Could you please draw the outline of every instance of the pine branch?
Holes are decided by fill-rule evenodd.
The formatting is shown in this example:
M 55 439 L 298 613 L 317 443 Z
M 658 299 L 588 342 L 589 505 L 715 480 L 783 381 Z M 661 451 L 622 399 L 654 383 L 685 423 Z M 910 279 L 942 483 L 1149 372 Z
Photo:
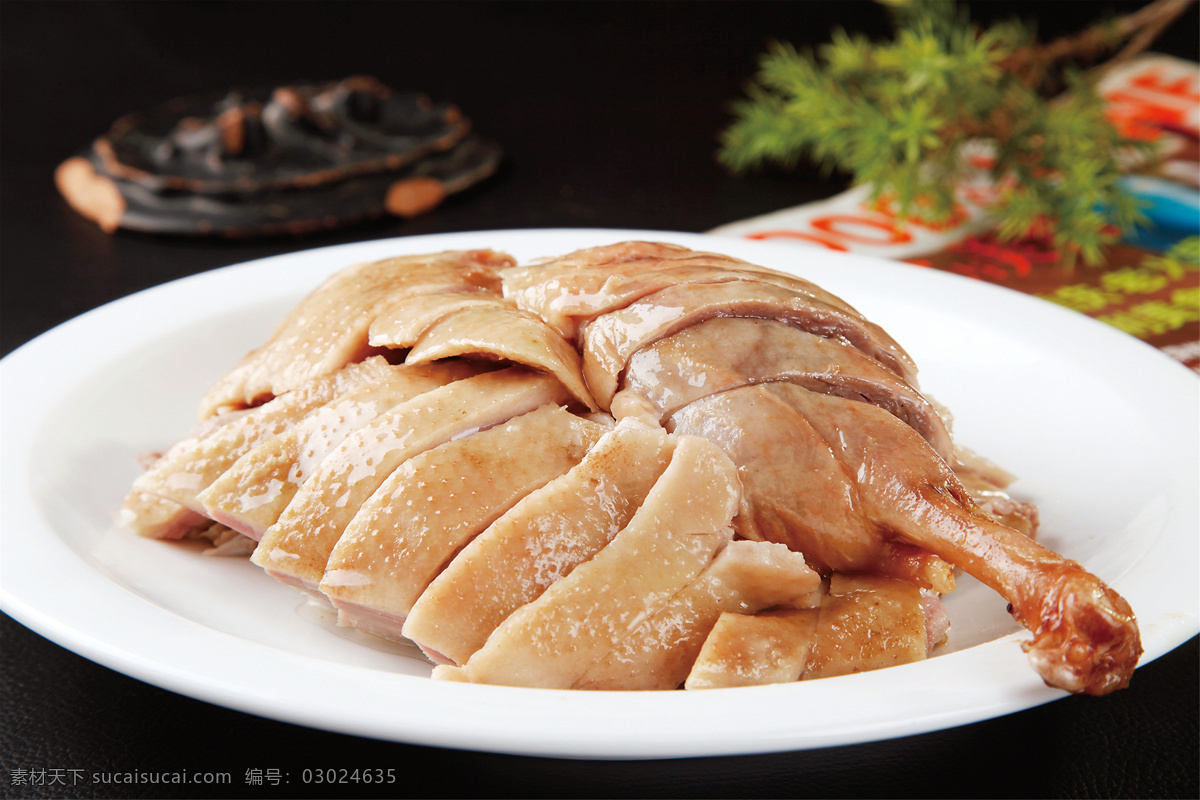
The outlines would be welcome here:
M 1155 0 L 1145 7 L 1114 19 L 1097 23 L 1080 32 L 1061 37 L 1047 44 L 1030 42 L 999 63 L 1002 69 L 1023 76 L 1027 85 L 1036 87 L 1050 66 L 1067 59 L 1091 61 L 1127 41 L 1126 47 L 1102 66 L 1106 69 L 1128 60 L 1142 52 L 1197 0 Z M 944 40 L 954 33 L 971 28 L 965 9 L 956 8 L 951 0 L 879 0 L 892 9 L 898 31 L 923 24 Z
M 1092 88 L 1094 77 L 1073 70 L 1068 62 L 1125 46 L 1108 65 L 1142 50 L 1194 0 L 1157 0 L 1139 11 L 1040 46 L 1022 25 L 1004 22 L 980 31 L 951 0 L 881 0 L 891 7 L 897 28 L 893 40 L 877 43 L 839 31 L 815 53 L 800 53 L 788 45 L 774 44 L 762 58 L 755 85 L 734 109 L 735 121 L 723 134 L 719 160 L 738 173 L 772 161 L 790 168 L 807 156 L 827 170 L 839 169 L 851 173 L 857 185 L 871 185 L 875 201 L 886 195 L 900 217 L 940 222 L 953 214 L 954 186 L 963 176 L 958 156 L 966 142 L 991 141 L 995 150 L 994 178 L 1001 194 L 995 209 L 998 234 L 1006 238 L 1049 237 L 1070 261 L 1078 255 L 1090 264 L 1100 261 L 1103 246 L 1141 219 L 1135 203 L 1120 188 L 1119 153 L 1144 146 L 1123 138 L 1104 117 L 1102 104 Z M 1056 91 L 1047 75 L 1060 69 L 1068 91 Z
M 1041 81 L 1050 65 L 1069 58 L 1091 60 L 1129 39 L 1127 46 L 1104 65 L 1105 70 L 1128 60 L 1143 51 L 1196 0 L 1156 0 L 1141 9 L 1108 22 L 1098 23 L 1076 34 L 1062 37 L 1046 45 L 1028 47 L 1014 53 L 1001 67 L 1025 77 L 1027 85 L 1035 85 Z

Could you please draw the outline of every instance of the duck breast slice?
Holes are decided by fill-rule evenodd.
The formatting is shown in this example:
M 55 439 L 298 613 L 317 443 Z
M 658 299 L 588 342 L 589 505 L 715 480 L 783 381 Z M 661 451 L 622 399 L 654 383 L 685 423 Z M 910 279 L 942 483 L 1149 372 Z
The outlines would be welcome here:
M 381 380 L 395 368 L 380 357 L 371 357 L 364 361 L 351 364 L 332 374 L 321 376 L 242 414 L 239 418 L 207 435 L 194 436 L 177 443 L 134 482 L 134 489 L 161 495 L 200 513 L 206 513 L 204 505 L 196 498 L 247 452 L 262 442 L 287 430 L 318 408 L 353 387 Z
M 355 431 L 370 423 L 390 408 L 425 393 L 478 373 L 477 366 L 459 362 L 416 367 L 388 365 L 385 372 L 374 381 L 351 387 L 327 403 L 318 407 L 289 429 L 260 443 L 241 456 L 195 498 L 206 515 L 257 541 L 268 527 L 274 524 L 300 488 L 333 450 Z
M 550 586 L 601 550 L 630 520 L 668 464 L 675 444 L 663 429 L 626 420 L 604 434 L 576 467 L 525 497 L 467 545 L 432 582 L 411 609 L 403 630 L 404 635 L 419 645 L 434 661 L 463 664 L 513 611 L 541 595 Z
M 403 461 L 440 444 L 498 424 L 548 403 L 560 403 L 566 398 L 560 384 L 552 378 L 517 367 L 464 378 L 424 393 L 395 406 L 351 434 L 326 457 L 263 536 L 251 560 L 278 579 L 316 593 L 332 549 L 359 508 Z
M 547 405 L 471 436 L 447 442 L 403 462 L 358 511 L 332 551 L 319 587 L 339 610 L 339 622 L 391 638 L 401 637 L 401 626 L 418 597 L 458 551 L 520 499 L 576 466 L 604 432 L 604 426 L 573 415 L 558 405 Z
M 731 612 L 746 614 L 777 606 L 812 607 L 820 602 L 821 579 L 805 562 L 803 556 L 780 544 L 740 540 L 732 542 L 719 552 L 709 566 L 655 613 L 645 619 L 607 655 L 590 665 L 573 687 L 585 689 L 672 690 L 684 683 L 709 633 L 722 613 Z
M 550 374 L 559 380 L 579 404 L 592 411 L 599 409 L 583 381 L 579 354 L 574 347 L 540 318 L 499 301 L 494 304 L 468 306 L 446 316 L 427 329 L 413 347 L 406 358 L 406 363 L 416 364 L 460 356 L 516 363 Z
M 803 679 L 814 679 L 879 669 L 924 660 L 927 653 L 926 615 L 920 590 L 911 583 L 879 575 L 849 575 L 836 573 L 831 576 L 828 593 L 822 598 L 818 619 L 803 672 Z
M 497 293 L 482 289 L 456 289 L 451 291 L 442 291 L 402 296 L 380 311 L 368 329 L 368 341 L 371 346 L 398 349 L 407 349 L 412 347 L 427 329 L 448 315 L 473 306 L 492 306 L 505 303 Z
M 221 410 L 255 405 L 261 398 L 282 394 L 317 376 L 332 372 L 371 354 L 367 331 L 379 312 L 397 298 L 423 292 L 462 288 L 499 288 L 498 270 L 515 262 L 509 257 L 486 249 L 392 258 L 355 266 L 332 275 L 288 313 L 269 339 L 246 357 L 210 389 L 201 403 L 201 418 L 211 416 Z
M 116 521 L 118 525 L 143 538 L 173 540 L 185 538 L 192 531 L 211 524 L 211 520 L 181 504 L 156 494 L 131 489 L 127 494 L 117 515 Z
M 813 641 L 820 612 L 816 609 L 785 609 L 757 614 L 722 613 L 706 638 L 684 684 L 686 689 L 705 689 L 793 682 L 799 679 L 804 670 Z
M 668 465 L 626 527 L 599 553 L 547 588 L 540 597 L 515 611 L 491 634 L 486 643 L 462 667 L 471 682 L 549 688 L 571 688 L 595 662 L 609 654 L 645 620 L 663 606 L 708 565 L 717 551 L 732 539 L 729 523 L 736 511 L 740 488 L 734 464 L 710 442 L 694 437 L 680 437 Z
M 580 250 L 561 256 L 507 269 L 502 274 L 502 290 L 505 298 L 538 315 L 568 339 L 575 339 L 578 321 L 563 309 L 568 305 L 573 305 L 584 292 L 570 288 L 577 272 L 583 271 L 599 277 L 599 284 L 609 275 L 634 274 L 666 259 L 686 257 L 694 252 L 681 246 L 656 242 L 631 241 Z

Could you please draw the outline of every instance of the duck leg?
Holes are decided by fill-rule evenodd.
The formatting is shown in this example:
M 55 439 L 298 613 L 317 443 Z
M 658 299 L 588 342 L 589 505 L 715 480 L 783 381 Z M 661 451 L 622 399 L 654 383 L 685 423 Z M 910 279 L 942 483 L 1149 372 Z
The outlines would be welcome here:
M 952 471 L 913 430 L 878 408 L 780 385 L 791 405 L 799 409 L 857 477 L 858 494 L 882 532 L 938 555 L 992 588 L 1010 602 L 1010 614 L 1034 635 L 1024 646 L 1032 665 L 1048 685 L 1074 692 L 1102 695 L 1126 686 L 1142 651 L 1136 619 L 1126 600 L 1081 566 L 981 512 Z

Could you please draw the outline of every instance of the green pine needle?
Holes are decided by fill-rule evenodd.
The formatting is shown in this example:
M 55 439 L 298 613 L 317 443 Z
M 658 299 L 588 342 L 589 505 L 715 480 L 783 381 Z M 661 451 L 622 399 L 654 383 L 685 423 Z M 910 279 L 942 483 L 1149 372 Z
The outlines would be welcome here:
M 1007 239 L 1049 236 L 1068 258 L 1099 264 L 1105 246 L 1142 219 L 1134 201 L 1121 189 L 1118 154 L 1140 146 L 1122 138 L 1104 116 L 1101 102 L 1084 76 L 1067 71 L 1068 92 L 1050 99 L 1011 67 L 1032 46 L 1033 35 L 1019 23 L 1002 23 L 980 31 L 951 0 L 882 0 L 891 7 L 898 28 L 892 40 L 878 43 L 839 30 L 815 53 L 802 53 L 787 44 L 773 44 L 761 59 L 759 71 L 745 98 L 733 106 L 734 122 L 723 132 L 718 159 L 739 174 L 771 162 L 791 169 L 807 158 L 828 171 L 841 170 L 852 175 L 856 185 L 872 185 L 875 198 L 890 197 L 901 219 L 942 222 L 954 211 L 954 186 L 964 176 L 957 156 L 968 141 L 985 139 L 995 147 L 999 199 L 995 209 L 998 235 Z

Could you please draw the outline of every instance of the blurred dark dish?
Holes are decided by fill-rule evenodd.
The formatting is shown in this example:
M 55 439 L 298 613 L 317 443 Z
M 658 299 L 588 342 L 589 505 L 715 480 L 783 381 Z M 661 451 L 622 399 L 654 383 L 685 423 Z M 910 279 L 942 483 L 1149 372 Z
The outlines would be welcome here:
M 121 117 L 86 149 L 61 164 L 55 173 L 56 185 L 74 209 L 109 232 L 122 228 L 158 233 L 209 234 L 243 237 L 328 229 L 386 215 L 413 217 L 435 208 L 448 195 L 461 191 L 493 174 L 501 158 L 500 146 L 470 134 L 471 122 L 452 104 L 434 104 L 423 93 L 395 91 L 373 78 L 358 75 L 341 81 L 226 92 L 174 99 L 154 108 Z

